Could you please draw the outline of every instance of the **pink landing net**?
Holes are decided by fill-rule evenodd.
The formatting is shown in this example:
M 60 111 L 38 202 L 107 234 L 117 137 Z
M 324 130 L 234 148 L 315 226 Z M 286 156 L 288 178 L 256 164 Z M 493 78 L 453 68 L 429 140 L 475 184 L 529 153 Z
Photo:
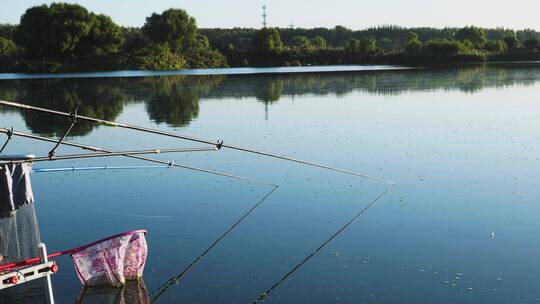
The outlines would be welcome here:
M 147 245 L 145 237 L 146 231 L 140 230 L 125 233 L 114 236 L 77 249 L 72 255 L 74 265 L 79 278 L 82 284 L 86 286 L 100 286 L 104 285 L 115 286 L 123 286 L 127 281 L 136 280 L 142 277 L 147 256 Z

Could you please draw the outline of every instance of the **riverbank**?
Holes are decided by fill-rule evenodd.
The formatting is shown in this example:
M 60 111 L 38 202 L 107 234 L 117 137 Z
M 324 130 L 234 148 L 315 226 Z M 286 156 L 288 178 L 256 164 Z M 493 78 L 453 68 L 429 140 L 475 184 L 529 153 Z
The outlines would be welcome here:
M 273 59 L 262 62 L 250 67 L 238 65 L 233 65 L 228 68 L 180 69 L 146 69 L 116 61 L 112 58 L 93 58 L 86 61 L 62 63 L 54 61 L 30 61 L 13 59 L 9 62 L 0 62 L 0 73 L 7 74 L 64 74 L 97 73 L 105 72 L 114 75 L 120 75 L 112 77 L 124 77 L 127 70 L 131 76 L 134 71 L 136 75 L 145 76 L 152 76 L 156 73 L 162 75 L 209 75 L 220 74 L 225 70 L 233 74 L 258 74 L 267 71 L 272 73 L 279 72 L 299 71 L 314 70 L 314 72 L 337 71 L 358 71 L 375 69 L 391 69 L 408 67 L 459 66 L 465 65 L 503 62 L 512 63 L 535 62 L 540 61 L 540 52 L 523 52 L 487 56 L 475 55 L 461 55 L 445 56 L 418 54 L 383 54 L 368 56 L 327 57 L 327 60 L 309 60 L 314 57 L 297 58 L 286 54 L 277 54 Z

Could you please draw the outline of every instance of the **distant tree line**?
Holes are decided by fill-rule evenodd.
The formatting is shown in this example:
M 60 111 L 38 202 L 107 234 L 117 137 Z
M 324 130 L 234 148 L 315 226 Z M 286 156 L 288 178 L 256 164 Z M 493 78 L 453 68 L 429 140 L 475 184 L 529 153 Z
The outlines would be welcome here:
M 201 32 L 209 38 L 210 43 L 226 56 L 230 65 L 239 66 L 290 65 L 379 63 L 410 64 L 473 62 L 481 62 L 489 60 L 540 60 L 540 33 L 533 30 L 486 29 L 474 27 L 436 29 L 432 28 L 405 28 L 394 26 L 387 26 L 358 31 L 353 31 L 341 26 L 331 29 L 321 28 L 310 29 L 284 28 L 273 28 L 260 30 L 239 28 L 229 29 L 201 29 Z
M 350 30 L 344 27 L 304 29 L 300 28 L 274 28 L 252 29 L 244 28 L 222 29 L 198 29 L 195 19 L 182 9 L 170 9 L 159 14 L 155 13 L 148 17 L 141 28 L 119 26 L 108 16 L 91 12 L 78 4 L 54 3 L 29 8 L 22 16 L 18 25 L 0 24 L 0 71 L 65 71 L 131 69 L 176 69 L 236 66 L 282 66 L 377 63 L 410 64 L 480 62 L 490 60 L 540 60 L 540 33 L 533 30 L 487 29 L 472 26 L 461 28 L 406 28 L 395 26 L 384 26 L 357 31 Z

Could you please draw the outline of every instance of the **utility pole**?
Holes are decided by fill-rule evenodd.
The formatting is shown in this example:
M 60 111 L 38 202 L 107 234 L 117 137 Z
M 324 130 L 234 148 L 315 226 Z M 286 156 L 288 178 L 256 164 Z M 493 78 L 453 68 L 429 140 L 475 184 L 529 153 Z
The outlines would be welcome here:
M 263 8 L 263 15 L 262 13 L 263 20 L 262 25 L 263 23 L 263 28 L 266 28 L 267 26 L 267 14 L 266 9 L 267 9 L 266 5 L 263 5 L 262 10 Z

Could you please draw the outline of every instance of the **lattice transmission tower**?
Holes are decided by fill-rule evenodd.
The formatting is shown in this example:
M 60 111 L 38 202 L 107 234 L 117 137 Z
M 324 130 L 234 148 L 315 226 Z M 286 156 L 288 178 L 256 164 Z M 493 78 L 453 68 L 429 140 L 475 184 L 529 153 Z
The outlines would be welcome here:
M 262 21 L 263 28 L 266 28 L 267 26 L 267 9 L 266 5 L 263 5 L 262 9 L 263 11 L 262 18 L 263 16 L 263 23 Z

